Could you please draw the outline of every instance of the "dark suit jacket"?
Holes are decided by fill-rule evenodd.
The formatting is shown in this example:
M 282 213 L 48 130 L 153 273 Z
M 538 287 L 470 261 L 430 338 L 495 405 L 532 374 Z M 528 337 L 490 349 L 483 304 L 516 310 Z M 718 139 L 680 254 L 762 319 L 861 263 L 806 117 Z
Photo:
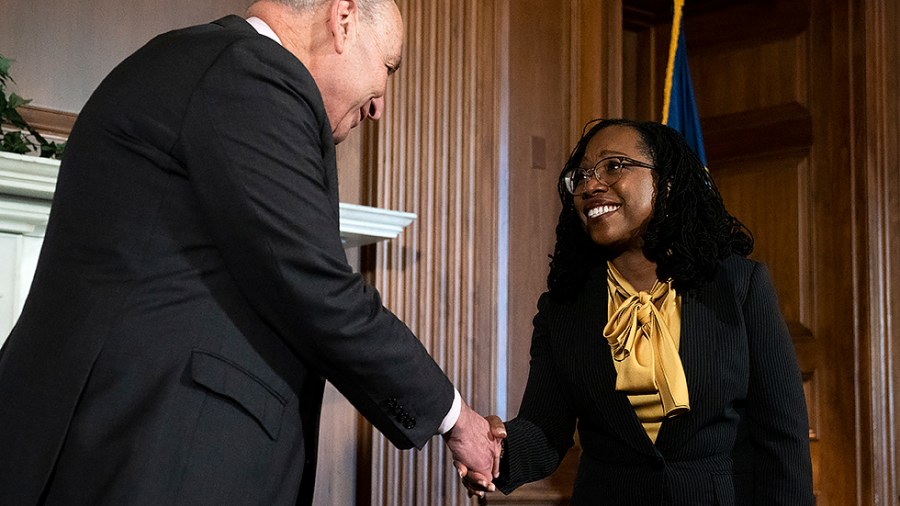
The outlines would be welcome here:
M 129 504 L 303 504 L 311 502 L 323 377 L 328 379 L 399 448 L 422 447 L 436 432 L 453 401 L 453 387 L 408 328 L 382 306 L 379 296 L 348 266 L 339 235 L 338 187 L 333 140 L 322 100 L 310 73 L 293 55 L 233 15 L 217 22 L 160 35 L 119 65 L 96 90 L 76 121 L 61 167 L 49 225 L 32 289 L 20 318 L 0 355 L 0 504 L 20 506 L 39 503 L 72 505 Z
M 703 288 L 683 293 L 680 352 L 689 389 L 690 413 L 663 421 L 655 446 L 648 438 L 625 394 L 614 391 L 616 374 L 608 345 L 602 333 L 607 320 L 606 268 L 595 270 L 573 302 L 558 302 L 546 294 L 539 300 L 531 351 L 531 368 L 520 412 L 507 426 L 508 434 L 499 485 L 506 494 L 521 484 L 543 478 L 553 472 L 573 442 L 576 420 L 583 452 L 574 491 L 575 504 L 655 505 L 660 504 L 698 505 L 715 504 L 805 505 L 813 503 L 807 417 L 802 382 L 789 333 L 783 320 L 767 270 L 762 264 L 733 256 L 722 263 L 714 280 Z

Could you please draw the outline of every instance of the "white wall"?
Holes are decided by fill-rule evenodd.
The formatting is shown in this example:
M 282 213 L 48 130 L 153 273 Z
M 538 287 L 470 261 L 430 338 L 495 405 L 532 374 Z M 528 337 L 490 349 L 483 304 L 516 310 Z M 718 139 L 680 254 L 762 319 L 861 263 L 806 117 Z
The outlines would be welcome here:
M 33 277 L 41 242 L 40 238 L 8 233 L 0 233 L 0 346 L 5 340 L 19 315 Z

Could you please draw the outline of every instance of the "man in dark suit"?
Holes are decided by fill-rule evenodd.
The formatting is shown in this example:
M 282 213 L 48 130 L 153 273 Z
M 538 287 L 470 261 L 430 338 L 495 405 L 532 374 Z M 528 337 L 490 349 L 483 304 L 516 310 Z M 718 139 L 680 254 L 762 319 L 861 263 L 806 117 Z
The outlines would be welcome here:
M 402 20 L 392 0 L 260 0 L 251 5 L 247 20 L 235 16 L 158 36 L 117 67 L 97 89 L 78 117 L 62 162 L 51 217 L 33 285 L 21 317 L 0 354 L 0 504 L 265 504 L 309 504 L 312 499 L 319 417 L 324 381 L 328 379 L 398 448 L 420 447 L 442 432 L 455 458 L 488 476 L 496 468 L 500 445 L 490 439 L 487 423 L 468 406 L 407 327 L 381 305 L 379 295 L 348 266 L 339 235 L 338 190 L 334 146 L 362 121 L 381 117 L 386 80 L 401 62 Z

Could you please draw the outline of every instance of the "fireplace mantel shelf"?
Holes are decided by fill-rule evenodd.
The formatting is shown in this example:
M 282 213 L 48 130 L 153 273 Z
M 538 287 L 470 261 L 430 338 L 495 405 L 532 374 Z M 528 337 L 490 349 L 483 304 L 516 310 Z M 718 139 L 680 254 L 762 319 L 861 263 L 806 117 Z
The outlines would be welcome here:
M 45 229 L 54 192 L 59 165 L 59 161 L 31 156 L 0 152 L 0 231 L 41 237 Z M 416 218 L 416 214 L 340 202 L 340 232 L 345 248 L 367 245 L 383 240 L 395 238 Z

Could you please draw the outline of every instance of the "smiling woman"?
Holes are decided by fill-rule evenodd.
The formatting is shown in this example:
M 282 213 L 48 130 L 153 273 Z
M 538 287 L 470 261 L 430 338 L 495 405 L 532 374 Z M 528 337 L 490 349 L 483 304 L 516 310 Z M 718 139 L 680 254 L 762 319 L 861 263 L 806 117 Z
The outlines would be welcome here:
M 560 175 L 558 188 L 562 206 L 546 293 L 539 299 L 532 340 L 529 377 L 518 416 L 504 425 L 498 417 L 489 417 L 496 437 L 506 436 L 497 487 L 504 493 L 553 473 L 572 444 L 577 424 L 583 452 L 573 494 L 574 504 L 734 504 L 739 501 L 756 504 L 813 504 L 807 418 L 801 380 L 789 334 L 778 307 L 766 267 L 746 258 L 754 242 L 743 224 L 728 213 L 709 174 L 678 133 L 660 123 L 606 120 L 589 123 Z M 472 493 L 485 493 L 471 478 L 464 483 Z

